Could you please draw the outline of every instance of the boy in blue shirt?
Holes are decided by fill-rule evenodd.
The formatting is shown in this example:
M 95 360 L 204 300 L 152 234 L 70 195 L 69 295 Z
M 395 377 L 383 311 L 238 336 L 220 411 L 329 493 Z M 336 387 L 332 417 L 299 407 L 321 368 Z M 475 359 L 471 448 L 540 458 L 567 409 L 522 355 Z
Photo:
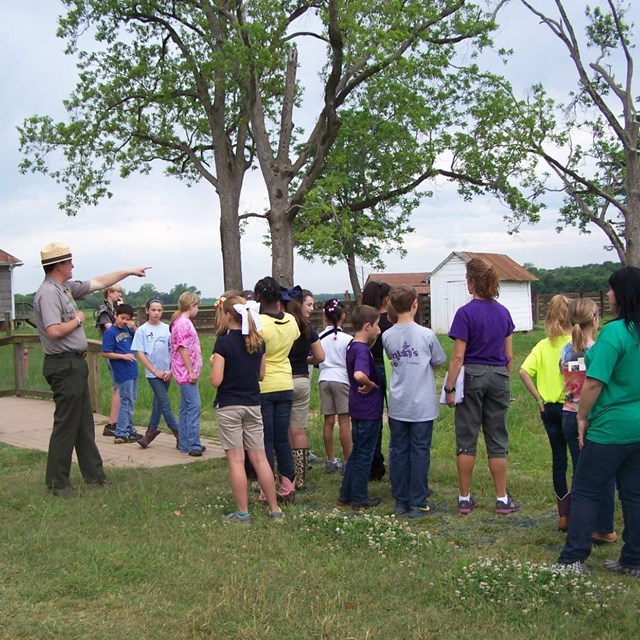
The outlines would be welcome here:
M 427 492 L 433 422 L 438 416 L 434 370 L 447 360 L 444 352 L 433 331 L 416 323 L 414 319 L 418 306 L 417 296 L 414 288 L 406 284 L 390 289 L 390 302 L 397 314 L 397 322 L 382 335 L 383 346 L 392 366 L 388 412 L 391 436 L 389 454 L 390 477 L 392 493 L 396 503 L 395 514 L 421 519 L 435 508 L 427 502 Z
M 111 364 L 115 383 L 118 389 L 120 397 L 120 408 L 116 425 L 114 443 L 120 444 L 139 441 L 143 436 L 135 430 L 133 423 L 133 415 L 137 392 L 138 368 L 136 357 L 131 348 L 134 332 L 132 327 L 133 309 L 129 304 L 122 304 L 115 307 L 115 317 L 113 325 L 106 330 L 103 336 L 102 347 L 102 354 Z
M 352 428 L 352 451 L 346 464 L 338 501 L 339 506 L 351 505 L 354 511 L 376 506 L 381 502 L 379 498 L 368 498 L 368 479 L 376 444 L 382 421 L 383 398 L 376 366 L 370 351 L 370 345 L 374 343 L 380 332 L 378 310 L 365 304 L 354 308 L 351 318 L 356 335 L 347 348 L 346 363 L 349 382 L 349 412 Z

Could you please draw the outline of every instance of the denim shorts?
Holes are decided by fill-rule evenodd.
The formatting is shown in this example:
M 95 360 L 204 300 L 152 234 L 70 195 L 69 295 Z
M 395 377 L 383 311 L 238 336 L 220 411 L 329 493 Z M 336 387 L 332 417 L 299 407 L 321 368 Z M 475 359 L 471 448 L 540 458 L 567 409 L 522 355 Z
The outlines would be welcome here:
M 455 425 L 457 454 L 475 455 L 480 428 L 482 427 L 488 458 L 506 457 L 508 453 L 508 436 L 506 424 L 506 415 L 510 401 L 509 374 L 505 366 L 496 366 L 469 364 L 465 366 L 464 387 L 464 400 L 455 407 Z

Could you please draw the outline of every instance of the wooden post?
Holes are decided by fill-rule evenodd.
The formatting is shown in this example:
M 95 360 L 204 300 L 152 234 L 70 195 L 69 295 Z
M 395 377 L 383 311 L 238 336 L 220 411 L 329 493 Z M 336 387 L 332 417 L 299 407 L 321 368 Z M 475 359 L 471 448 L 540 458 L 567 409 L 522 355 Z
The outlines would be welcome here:
M 5 313 L 4 311 L 4 317 L 5 331 L 7 336 L 11 336 L 12 334 L 12 324 L 11 319 L 10 312 L 6 311 Z
M 21 396 L 23 391 L 26 387 L 25 382 L 25 376 L 23 355 L 24 345 L 25 344 L 20 341 L 14 343 L 13 347 L 14 367 L 14 378 L 16 393 L 17 396 Z
M 102 358 L 100 354 L 100 349 L 98 341 L 90 341 L 89 348 L 87 354 L 88 376 L 88 382 L 92 408 L 94 413 L 102 413 L 102 405 L 100 371 L 100 362 Z M 96 343 L 93 349 L 91 343 Z

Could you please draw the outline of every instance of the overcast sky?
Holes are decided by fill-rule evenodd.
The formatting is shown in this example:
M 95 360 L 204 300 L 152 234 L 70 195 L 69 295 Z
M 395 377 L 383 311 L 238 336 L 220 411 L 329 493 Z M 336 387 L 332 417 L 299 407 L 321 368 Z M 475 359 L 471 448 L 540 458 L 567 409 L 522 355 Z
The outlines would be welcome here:
M 134 176 L 124 181 L 115 179 L 112 186 L 113 198 L 70 218 L 56 208 L 64 190 L 44 175 L 21 175 L 16 168 L 20 160 L 16 127 L 28 116 L 41 113 L 64 119 L 63 101 L 75 85 L 75 60 L 63 54 L 64 42 L 55 37 L 56 19 L 62 8 L 56 0 L 25 0 L 2 3 L 3 19 L 0 28 L 0 64 L 3 89 L 0 98 L 1 147 L 0 164 L 0 247 L 25 263 L 13 273 L 16 293 L 33 293 L 42 279 L 38 251 L 51 240 L 69 243 L 74 255 L 75 277 L 86 278 L 129 266 L 154 265 L 147 279 L 161 291 L 168 291 L 177 283 L 193 284 L 208 296 L 217 295 L 223 288 L 219 235 L 218 201 L 214 189 L 203 183 L 190 189 L 175 179 L 164 176 L 160 168 L 148 176 Z M 520 263 L 530 263 L 547 268 L 616 259 L 615 254 L 605 251 L 606 237 L 596 230 L 589 236 L 580 236 L 573 230 L 555 233 L 556 210 L 550 205 L 540 225 L 524 227 L 518 235 L 508 236 L 502 205 L 490 199 L 478 199 L 471 204 L 463 202 L 445 182 L 434 186 L 434 197 L 424 200 L 411 219 L 416 231 L 405 239 L 408 256 L 403 260 L 389 254 L 386 272 L 432 271 L 452 250 L 505 253 Z M 567 53 L 531 15 L 515 7 L 504 13 L 497 44 L 517 49 L 506 70 L 511 81 L 523 88 L 542 81 L 549 92 L 560 97 L 574 83 Z M 296 257 L 294 281 L 318 293 L 343 291 L 349 288 L 346 266 L 329 267 L 319 262 L 310 263 Z M 260 241 L 267 228 L 258 221 L 251 222 L 243 239 L 243 284 L 250 288 L 270 270 L 270 252 Z M 240 210 L 262 211 L 266 204 L 258 172 L 253 172 L 246 184 Z M 567 0 L 578 14 L 583 14 L 586 1 Z M 137 290 L 142 282 L 134 278 L 123 282 L 125 288 Z M 635 23 L 639 23 L 640 3 L 634 3 Z M 551 7 L 551 0 L 538 0 L 538 7 Z M 366 265 L 361 265 L 365 278 L 372 270 Z

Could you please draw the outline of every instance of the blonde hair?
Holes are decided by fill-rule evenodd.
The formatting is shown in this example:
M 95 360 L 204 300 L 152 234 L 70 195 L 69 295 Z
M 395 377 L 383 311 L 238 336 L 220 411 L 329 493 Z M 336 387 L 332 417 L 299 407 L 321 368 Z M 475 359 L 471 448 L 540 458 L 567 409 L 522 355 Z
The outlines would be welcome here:
M 113 284 L 103 290 L 103 294 L 105 298 L 107 297 L 110 292 L 116 292 L 122 294 L 122 288 L 120 284 Z
M 473 258 L 466 264 L 466 276 L 468 281 L 470 281 L 474 294 L 483 299 L 493 299 L 499 297 L 499 276 L 494 266 L 486 260 L 482 258 Z
M 253 354 L 257 352 L 263 343 L 263 339 L 257 330 L 252 315 L 248 314 L 249 333 L 244 336 L 247 354 Z M 246 304 L 246 299 L 238 295 L 226 297 L 223 303 L 221 312 L 230 314 L 238 324 L 242 324 L 242 316 L 234 309 L 234 305 L 239 304 L 243 305 Z
M 178 300 L 178 308 L 172 316 L 170 323 L 170 328 L 172 327 L 175 321 L 183 312 L 188 311 L 191 307 L 200 305 L 200 299 L 199 295 L 191 291 L 185 291 L 180 296 Z
M 577 354 L 585 351 L 587 347 L 587 337 L 584 331 L 585 328 L 592 324 L 598 313 L 598 308 L 595 302 L 589 298 L 580 298 L 578 299 L 573 299 L 569 302 L 568 309 L 568 316 L 569 322 L 572 326 L 572 345 L 573 349 Z
M 554 338 L 569 334 L 570 328 L 568 309 L 569 301 L 564 295 L 558 294 L 551 298 L 545 320 L 545 331 L 550 338 Z
M 239 290 L 227 290 L 218 297 L 216 306 L 215 307 L 214 332 L 217 337 L 227 334 L 227 329 L 224 318 L 223 307 L 225 300 L 232 297 L 239 297 L 244 299 Z

